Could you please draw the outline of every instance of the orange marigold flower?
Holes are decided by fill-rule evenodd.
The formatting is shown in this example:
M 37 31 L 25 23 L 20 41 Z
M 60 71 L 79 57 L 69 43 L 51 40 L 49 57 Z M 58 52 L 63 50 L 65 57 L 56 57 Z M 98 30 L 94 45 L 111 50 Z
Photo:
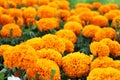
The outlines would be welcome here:
M 100 2 L 93 2 L 92 7 L 93 5 L 93 8 L 99 9 L 102 5 Z
M 37 54 L 40 59 L 42 58 L 49 59 L 57 63 L 57 65 L 61 66 L 62 64 L 62 55 L 57 51 L 53 49 L 43 49 L 45 48 L 39 50 L 38 49 Z
M 99 26 L 93 25 L 87 25 L 82 29 L 82 33 L 85 37 L 89 37 L 93 38 L 98 30 L 101 29 Z
M 39 80 L 41 79 L 48 80 L 51 78 L 51 71 L 54 70 L 55 70 L 55 73 L 52 80 L 61 80 L 60 75 L 60 70 L 57 64 L 53 61 L 46 59 L 39 59 L 35 64 L 33 68 L 28 68 L 26 72 L 27 76 L 28 79 L 32 78 L 36 78 L 35 77 L 37 73 L 39 74 L 38 79 Z
M 97 68 L 93 70 L 90 72 L 88 78 L 87 76 L 87 80 L 119 80 L 120 78 L 119 74 L 120 76 L 120 71 L 116 69 L 110 67 L 108 68 Z
M 96 68 L 104 68 L 111 67 L 115 64 L 113 64 L 113 59 L 109 57 L 105 56 L 106 57 L 99 57 L 95 59 L 94 60 L 91 64 L 91 70 L 95 69 Z
M 23 11 L 23 15 L 25 19 L 30 18 L 35 18 L 35 17 L 37 13 L 35 8 L 31 7 L 26 7 L 28 8 L 24 8 Z
M 120 28 L 120 15 L 115 17 L 114 17 L 112 21 L 112 23 L 113 27 L 118 28 Z
M 63 40 L 65 43 L 65 51 L 68 52 L 73 52 L 74 50 L 74 45 L 71 41 L 67 39 L 63 39 Z
M 0 23 L 1 25 L 5 25 L 11 23 L 15 23 L 14 18 L 9 15 L 3 14 L 2 14 L 0 18 Z
M 78 5 L 77 3 L 75 7 L 78 8 L 84 7 L 87 8 L 92 9 L 94 7 L 90 4 L 84 3 L 78 3 Z
M 50 0 L 37 0 L 37 3 L 40 5 L 48 5 L 49 2 L 50 4 Z
M 59 15 L 62 20 L 67 21 L 67 18 L 71 17 L 70 16 L 70 11 L 66 10 L 59 9 L 61 10 L 57 11 L 59 12 Z
M 107 19 L 112 20 L 117 16 L 118 16 L 118 14 L 112 11 L 108 11 L 110 12 L 104 14 L 104 15 Z
M 89 56 L 79 52 L 76 52 L 72 54 L 69 54 L 63 57 L 62 62 L 62 68 L 66 75 L 72 78 L 76 78 L 78 77 L 85 76 L 88 72 L 89 74 L 90 67 L 91 66 L 89 66 L 91 62 L 91 58 Z
M 118 4 L 110 3 L 106 5 L 108 6 L 112 9 L 110 10 L 118 9 L 119 8 Z
M 59 37 L 67 39 L 73 42 L 74 44 L 77 40 L 77 38 L 74 32 L 70 30 L 68 30 L 62 29 L 64 30 L 60 30 L 56 32 L 56 35 Z
M 18 17 L 16 21 L 16 24 L 20 26 L 21 27 L 24 23 L 24 19 L 21 17 L 22 18 Z
M 13 47 L 7 44 L 3 44 L 5 45 L 1 45 L 0 48 L 0 56 L 3 56 L 4 52 Z
M 18 45 L 14 47 L 10 49 L 9 49 L 5 52 L 3 56 L 4 60 L 4 65 L 12 69 L 12 68 L 17 67 L 21 68 L 22 69 L 26 69 L 32 67 L 32 64 L 33 66 L 36 61 L 37 61 L 38 57 L 35 50 L 33 50 L 35 49 L 30 46 L 26 45 Z
M 111 10 L 110 6 L 104 5 L 102 5 L 99 9 L 100 13 L 103 14 L 104 14 L 110 11 Z
M 43 18 L 41 19 L 37 22 L 38 28 L 40 31 L 46 31 L 51 29 L 55 29 L 55 28 L 59 27 L 59 20 L 56 18 Z
M 103 27 L 108 25 L 108 20 L 105 16 L 99 15 L 92 18 L 94 19 L 91 20 L 91 24 L 92 24 Z
M 77 35 L 80 35 L 82 27 L 82 25 L 80 23 L 73 21 L 69 22 L 68 22 L 64 25 L 64 29 L 71 30 Z
M 48 6 L 53 7 L 58 9 L 60 7 L 55 3 L 57 2 L 50 2 L 49 1 Z
M 36 23 L 38 22 L 34 19 L 36 18 L 27 18 L 25 22 L 27 23 L 27 27 L 30 27 L 31 24 L 34 25 L 38 24 Z
M 44 5 L 42 6 L 41 6 L 38 8 L 37 15 L 39 18 L 45 18 L 56 17 L 57 15 L 57 9 L 49 6 L 48 5 Z
M 38 0 L 22 0 L 22 4 L 27 5 L 25 6 L 30 6 L 34 7 L 36 5 L 37 1 Z
M 92 42 L 90 45 L 90 49 L 91 53 L 95 56 L 103 57 L 104 56 L 109 56 L 110 51 L 108 46 L 106 44 L 98 42 Z
M 22 31 L 19 26 L 13 23 L 11 24 L 7 24 L 3 26 L 0 32 L 2 37 L 21 37 L 22 33 Z M 11 33 L 12 33 L 12 34 L 11 35 Z
M 62 40 L 62 39 L 55 35 L 51 34 L 47 34 L 43 36 L 42 39 L 42 40 L 41 44 L 42 42 L 41 46 L 43 46 L 43 48 L 49 49 L 47 48 L 52 49 L 53 49 L 61 53 L 62 55 L 64 53 L 65 49 L 65 44 Z
M 41 43 L 42 45 L 41 38 L 40 37 L 36 37 L 31 39 L 30 39 L 25 42 L 24 44 L 26 44 L 31 46 L 36 50 L 40 50 L 42 48 Z
M 120 60 L 114 60 L 114 63 L 113 68 L 118 69 L 120 72 Z

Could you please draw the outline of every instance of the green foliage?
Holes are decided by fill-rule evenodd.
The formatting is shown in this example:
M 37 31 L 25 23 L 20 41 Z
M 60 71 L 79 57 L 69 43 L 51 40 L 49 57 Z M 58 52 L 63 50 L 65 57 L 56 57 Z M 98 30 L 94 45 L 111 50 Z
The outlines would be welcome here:
M 4 73 L 0 72 L 0 80 L 4 80 Z

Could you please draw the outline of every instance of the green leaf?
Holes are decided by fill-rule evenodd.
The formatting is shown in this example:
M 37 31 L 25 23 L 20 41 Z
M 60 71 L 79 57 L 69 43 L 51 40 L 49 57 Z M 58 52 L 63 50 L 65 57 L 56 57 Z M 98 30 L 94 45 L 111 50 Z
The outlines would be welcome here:
M 56 71 L 54 70 L 56 69 L 52 69 L 51 72 L 51 76 L 50 80 L 52 80 L 54 76 Z
M 0 80 L 4 80 L 4 73 L 0 72 Z

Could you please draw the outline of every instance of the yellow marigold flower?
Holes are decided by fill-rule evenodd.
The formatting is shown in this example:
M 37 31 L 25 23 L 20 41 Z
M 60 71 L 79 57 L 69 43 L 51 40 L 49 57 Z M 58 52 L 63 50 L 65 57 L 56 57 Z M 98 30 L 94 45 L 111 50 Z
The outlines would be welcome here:
M 12 7 L 10 8 L 16 8 L 17 4 L 13 1 L 9 1 L 11 0 L 7 1 L 6 0 L 6 5 L 7 3 L 6 8 Z
M 60 9 L 64 9 L 69 10 L 70 9 L 70 5 L 69 1 L 65 0 L 57 0 L 55 1 L 57 5 L 58 5 Z
M 14 18 L 9 15 L 3 14 L 2 14 L 0 18 L 0 23 L 1 25 L 5 25 L 11 23 L 15 23 Z
M 53 7 L 58 9 L 60 7 L 55 3 L 57 2 L 50 2 L 49 1 L 48 6 Z
M 103 28 L 97 31 L 95 35 L 94 40 L 99 41 L 105 38 L 115 39 L 116 37 L 116 32 L 113 28 L 107 27 L 105 28 Z
M 118 69 L 120 72 L 120 60 L 114 60 L 114 63 L 113 68 Z
M 37 15 L 39 18 L 45 18 L 56 17 L 57 15 L 57 9 L 49 6 L 48 5 L 44 5 L 42 6 L 41 6 L 38 8 Z
M 39 59 L 35 64 L 33 68 L 28 68 L 26 72 L 27 76 L 28 79 L 32 78 L 36 78 L 35 77 L 37 73 L 39 74 L 38 79 L 39 80 L 41 79 L 48 80 L 51 78 L 51 70 L 55 70 L 55 73 L 52 80 L 61 80 L 60 75 L 60 70 L 57 64 L 53 61 L 46 59 Z
M 10 0 L 16 3 L 17 5 L 21 5 L 22 4 L 22 0 Z
M 43 49 L 45 48 L 38 50 L 37 53 L 38 57 L 41 58 L 49 59 L 57 63 L 57 65 L 61 66 L 62 64 L 62 55 L 57 51 L 53 49 Z
M 111 10 L 110 6 L 106 5 L 102 5 L 99 9 L 99 12 L 102 14 L 104 14 L 110 11 Z
M 4 60 L 4 65 L 12 69 L 12 68 L 16 67 L 20 67 L 22 69 L 26 69 L 32 67 L 32 64 L 33 66 L 36 61 L 37 61 L 38 57 L 35 50 L 33 50 L 35 49 L 30 46 L 26 45 L 18 45 L 14 47 L 10 49 L 9 49 L 5 52 L 3 56 Z
M 114 10 L 119 8 L 118 4 L 110 3 L 105 5 L 109 6 L 111 9 L 112 10 Z
M 68 54 L 68 55 L 63 57 L 62 64 L 62 68 L 66 75 L 72 78 L 76 78 L 79 77 L 84 76 L 88 73 L 89 73 L 90 66 L 89 66 L 91 62 L 91 58 L 89 56 L 79 52 L 76 52 L 72 54 Z
M 120 23 L 119 25 L 120 21 L 120 15 L 115 17 L 114 17 L 112 21 L 112 23 L 113 27 L 118 28 L 120 27 Z
M 13 8 L 8 9 L 9 11 L 9 15 L 15 18 L 22 17 L 22 11 L 19 9 Z
M 93 2 L 92 7 L 93 5 L 93 8 L 99 9 L 102 5 L 100 2 Z
M 65 44 L 62 40 L 62 39 L 55 35 L 51 34 L 47 34 L 43 36 L 42 39 L 42 40 L 41 44 L 42 42 L 41 46 L 43 46 L 43 48 L 49 49 L 47 48 L 52 49 L 53 49 L 61 53 L 62 55 L 64 53 L 65 49 Z
M 37 22 L 38 28 L 40 31 L 46 31 L 51 29 L 55 29 L 55 28 L 59 27 L 59 20 L 56 18 L 43 18 L 41 19 Z
M 64 30 L 60 30 L 56 32 L 56 35 L 59 37 L 67 39 L 73 42 L 74 44 L 77 40 L 77 38 L 74 32 L 70 30 L 68 30 L 62 29 Z
M 9 36 L 16 37 L 21 37 L 22 35 L 22 31 L 19 26 L 13 23 L 11 24 L 7 24 L 3 26 L 0 32 L 2 37 L 11 37 Z M 11 33 L 12 30 L 12 35 Z
M 104 56 L 109 56 L 110 51 L 108 46 L 106 44 L 98 42 L 92 42 L 90 45 L 90 49 L 91 53 L 95 56 L 103 57 Z
M 13 47 L 7 44 L 3 45 L 1 45 L 0 48 L 0 56 L 3 56 L 4 52 L 8 50 L 7 49 L 11 48 Z
M 73 21 L 69 22 L 68 22 L 64 25 L 64 29 L 71 30 L 77 35 L 80 35 L 82 27 L 82 25 L 80 23 Z
M 67 21 L 67 18 L 71 17 L 70 16 L 70 11 L 66 10 L 59 9 L 61 10 L 57 11 L 59 12 L 59 15 L 62 20 Z
M 93 19 L 91 20 L 91 24 L 103 27 L 108 25 L 108 20 L 105 16 L 100 15 L 93 17 Z
M 22 0 L 22 4 L 27 5 L 25 6 L 30 6 L 34 7 L 36 5 L 37 1 L 38 0 Z
M 82 29 L 82 33 L 85 37 L 89 37 L 93 38 L 98 30 L 101 29 L 99 26 L 93 25 L 88 25 L 84 26 L 84 28 Z
M 74 50 L 74 44 L 72 43 L 73 42 L 67 39 L 63 39 L 63 40 L 65 43 L 65 51 L 68 52 L 73 52 Z
M 113 59 L 109 57 L 105 56 L 106 57 L 99 57 L 95 59 L 94 60 L 91 64 L 91 70 L 95 69 L 96 68 L 104 68 L 111 67 L 115 64 L 113 64 Z
M 40 5 L 48 5 L 49 2 L 50 4 L 50 0 L 37 0 L 37 3 Z
M 35 50 L 40 50 L 42 48 L 41 43 L 42 45 L 41 38 L 40 37 L 37 37 L 30 39 L 25 42 L 25 44 L 32 46 Z
M 35 18 L 36 14 L 37 14 L 36 9 L 32 7 L 27 7 L 29 8 L 24 8 L 23 11 L 23 16 L 25 19 L 30 18 Z
M 78 5 L 77 3 L 75 7 L 78 8 L 84 7 L 87 8 L 92 9 L 94 7 L 90 4 L 84 3 L 78 3 Z
M 116 69 L 110 67 L 108 68 L 97 68 L 93 70 L 90 72 L 88 78 L 87 76 L 87 80 L 119 80 L 120 78 L 119 74 L 120 76 L 120 71 Z

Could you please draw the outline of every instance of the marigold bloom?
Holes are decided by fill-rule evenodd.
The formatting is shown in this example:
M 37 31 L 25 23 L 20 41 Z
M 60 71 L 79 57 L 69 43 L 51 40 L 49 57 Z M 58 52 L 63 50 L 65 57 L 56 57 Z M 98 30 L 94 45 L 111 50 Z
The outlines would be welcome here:
M 89 37 L 93 38 L 98 30 L 101 29 L 99 26 L 93 25 L 87 25 L 83 28 L 82 33 L 85 37 Z
M 20 67 L 22 69 L 26 69 L 32 66 L 33 65 L 34 65 L 34 64 L 38 58 L 36 52 L 31 46 L 25 45 L 18 45 L 14 47 L 10 49 L 9 49 L 5 52 L 3 56 L 4 60 L 4 65 L 10 68 L 11 69 L 15 67 Z M 31 64 L 32 62 L 32 65 Z
M 57 15 L 57 9 L 49 6 L 48 5 L 44 5 L 42 6 L 41 6 L 38 8 L 37 15 L 39 18 L 45 18 L 56 17 Z
M 57 64 L 53 61 L 46 59 L 40 59 L 35 63 L 34 67 L 30 68 L 28 68 L 26 72 L 28 80 L 29 79 L 30 80 L 30 78 L 35 78 L 36 74 L 38 73 L 39 74 L 38 79 L 41 80 L 39 79 L 49 80 L 51 77 L 51 70 L 55 70 L 55 73 L 52 80 L 61 80 L 60 75 L 60 70 Z
M 89 56 L 79 52 L 76 52 L 72 54 L 69 54 L 63 57 L 62 64 L 62 68 L 66 75 L 72 78 L 76 78 L 79 77 L 84 76 L 89 72 L 90 66 L 89 66 L 91 62 L 91 58 Z
M 110 51 L 108 46 L 106 44 L 98 42 L 92 42 L 90 45 L 90 49 L 91 53 L 95 56 L 98 56 L 100 57 L 103 56 L 101 57 L 105 56 L 109 56 Z
M 42 58 L 49 59 L 57 63 L 57 65 L 61 66 L 62 65 L 61 61 L 62 63 L 62 55 L 57 51 L 53 49 L 46 49 L 44 48 L 39 50 L 38 49 L 37 54 L 40 60 Z
M 113 27 L 118 28 L 120 27 L 120 16 L 117 16 L 113 18 L 112 23 Z
M 61 53 L 62 55 L 64 53 L 65 49 L 65 44 L 62 40 L 62 39 L 55 35 L 51 34 L 47 34 L 43 36 L 42 39 L 42 40 L 41 44 L 42 42 L 41 46 L 43 46 L 43 48 L 49 49 L 47 48 L 52 49 L 53 49 Z
M 78 5 L 77 3 L 75 7 L 78 8 L 84 7 L 87 8 L 92 9 L 94 7 L 90 4 L 84 3 L 78 3 Z
M 35 18 L 36 14 L 37 14 L 36 9 L 32 7 L 27 7 L 29 8 L 24 8 L 23 11 L 23 15 L 25 19 L 30 18 Z
M 102 5 L 100 2 L 93 2 L 92 7 L 93 5 L 93 8 L 99 9 Z
M 41 19 L 37 22 L 38 28 L 40 31 L 45 31 L 59 27 L 59 20 L 56 18 L 43 18 Z
M 20 26 L 21 27 L 24 23 L 24 19 L 21 17 L 22 18 L 18 17 L 16 21 L 16 24 Z
M 113 68 L 118 69 L 120 72 L 120 60 L 114 60 L 114 63 Z
M 64 26 L 64 29 L 71 30 L 77 35 L 80 35 L 82 27 L 83 26 L 79 23 L 74 21 L 75 22 L 72 21 L 71 22 L 67 22 Z
M 4 45 L 1 45 L 0 48 L 0 56 L 3 56 L 4 52 L 13 47 L 7 44 Z
M 74 44 L 77 40 L 77 38 L 74 32 L 70 30 L 68 30 L 62 29 L 64 30 L 60 30 L 56 32 L 56 35 L 59 37 L 67 39 L 73 42 Z
M 3 26 L 10 23 L 15 23 L 14 18 L 9 15 L 3 14 L 2 14 L 0 18 L 0 24 Z
M 32 46 L 35 50 L 40 50 L 42 48 L 41 43 L 42 45 L 41 38 L 40 37 L 37 37 L 30 39 L 25 42 L 25 44 Z
M 3 26 L 0 32 L 2 37 L 21 37 L 22 33 L 22 31 L 19 26 L 13 23 L 11 24 L 7 24 Z M 11 33 L 12 33 L 12 34 L 11 35 Z
M 36 5 L 37 1 L 38 0 L 22 0 L 22 4 L 27 5 L 25 6 L 30 6 L 34 7 Z
M 118 14 L 112 11 L 108 11 L 110 12 L 104 14 L 104 15 L 107 19 L 112 20 L 117 16 L 118 16 Z
M 119 8 L 118 4 L 110 3 L 106 5 L 109 6 L 111 9 L 112 10 L 118 9 Z
M 34 19 L 36 18 L 27 18 L 25 21 L 25 22 L 27 25 L 27 27 L 30 27 L 31 24 L 34 25 L 38 24 L 36 23 L 38 22 Z
M 37 0 L 38 5 L 48 5 L 49 2 L 50 4 L 50 0 Z
M 120 71 L 116 69 L 110 67 L 108 68 L 97 68 L 93 70 L 90 72 L 88 78 L 87 76 L 87 80 L 119 80 L 120 78 L 119 74 L 120 76 Z
M 93 19 L 91 20 L 91 24 L 103 27 L 108 25 L 108 19 L 105 17 L 101 15 L 100 15 L 93 17 Z
M 48 6 L 53 7 L 58 9 L 60 7 L 55 3 L 57 2 L 50 2 L 49 1 Z
M 63 39 L 63 40 L 65 43 L 65 51 L 68 52 L 73 52 L 74 50 L 74 44 L 72 43 L 73 42 L 67 39 Z
M 100 13 L 103 14 L 104 14 L 110 11 L 111 10 L 110 6 L 106 5 L 102 5 L 99 9 Z
M 104 68 L 111 67 L 115 64 L 113 64 L 113 59 L 109 57 L 105 56 L 106 57 L 99 57 L 95 59 L 94 60 L 91 64 L 91 70 L 95 69 L 96 68 Z

